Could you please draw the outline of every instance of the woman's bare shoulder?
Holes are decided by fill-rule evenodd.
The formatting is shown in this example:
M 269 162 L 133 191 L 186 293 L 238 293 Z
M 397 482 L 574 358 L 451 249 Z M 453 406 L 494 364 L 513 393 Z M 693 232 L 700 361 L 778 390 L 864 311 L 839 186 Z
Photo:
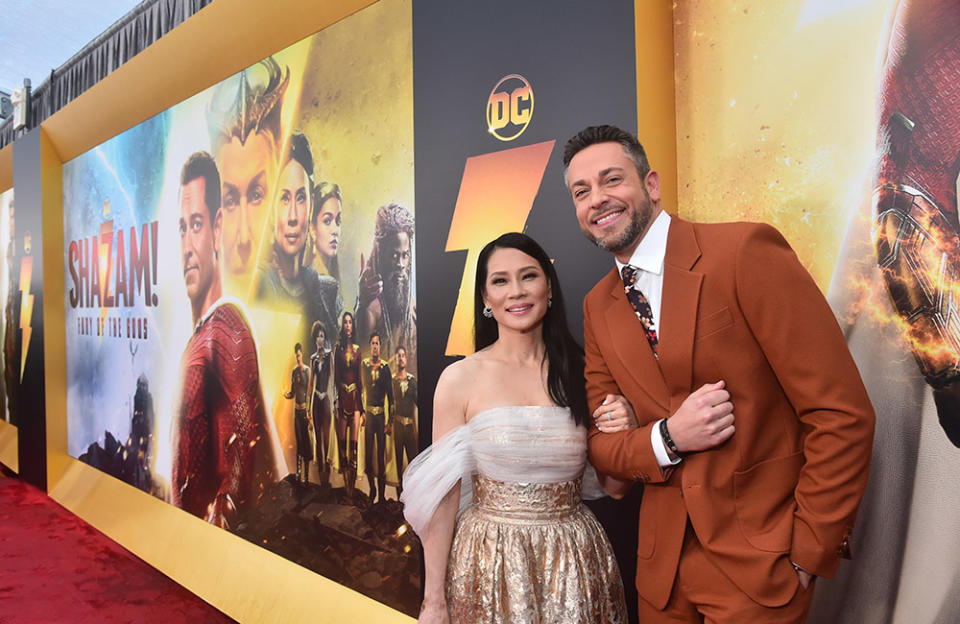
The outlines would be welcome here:
M 485 355 L 481 352 L 470 355 L 447 366 L 440 375 L 434 394 L 434 438 L 436 439 L 451 429 L 466 423 L 471 403 L 477 392 L 480 380 L 484 378 L 483 370 L 487 365 Z

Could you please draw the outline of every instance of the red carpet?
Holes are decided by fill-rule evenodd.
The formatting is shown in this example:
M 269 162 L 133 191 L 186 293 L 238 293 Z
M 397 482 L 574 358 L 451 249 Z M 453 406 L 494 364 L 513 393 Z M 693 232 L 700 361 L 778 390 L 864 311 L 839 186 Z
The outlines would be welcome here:
M 87 623 L 220 623 L 233 621 L 120 546 L 38 490 L 14 478 L 9 478 L 0 473 L 0 624 Z

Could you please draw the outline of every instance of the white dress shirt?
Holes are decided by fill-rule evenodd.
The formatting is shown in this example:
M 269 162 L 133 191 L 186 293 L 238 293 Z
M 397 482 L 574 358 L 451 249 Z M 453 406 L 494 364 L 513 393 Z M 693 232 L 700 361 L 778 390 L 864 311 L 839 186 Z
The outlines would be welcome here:
M 639 289 L 649 303 L 653 319 L 653 329 L 658 331 L 662 298 L 663 270 L 670 220 L 669 214 L 661 210 L 631 256 L 629 264 L 639 269 L 634 288 Z M 658 464 L 665 469 L 679 463 L 681 459 L 671 460 L 661 435 L 658 422 L 651 428 L 651 442 Z M 618 273 L 622 275 L 622 269 L 626 265 L 615 259 Z

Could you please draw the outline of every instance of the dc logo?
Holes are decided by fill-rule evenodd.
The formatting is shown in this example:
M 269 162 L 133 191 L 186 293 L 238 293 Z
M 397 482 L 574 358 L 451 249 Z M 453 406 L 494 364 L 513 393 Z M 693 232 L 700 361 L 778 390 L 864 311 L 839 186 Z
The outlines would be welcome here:
M 486 114 L 488 131 L 495 137 L 502 141 L 510 141 L 520 136 L 525 130 L 531 121 L 534 108 L 534 95 L 531 85 L 522 75 L 512 74 L 501 78 L 493 88 L 488 98 Z

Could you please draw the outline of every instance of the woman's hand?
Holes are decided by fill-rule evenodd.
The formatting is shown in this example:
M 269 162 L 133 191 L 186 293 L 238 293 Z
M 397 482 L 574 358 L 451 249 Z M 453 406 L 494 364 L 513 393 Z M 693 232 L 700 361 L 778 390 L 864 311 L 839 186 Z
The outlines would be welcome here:
M 594 424 L 602 433 L 611 433 L 623 431 L 638 427 L 637 420 L 633 409 L 629 402 L 621 395 L 608 394 L 604 401 L 594 412 L 592 416 Z
M 450 624 L 450 619 L 445 600 L 433 600 L 425 599 L 422 604 L 420 614 L 418 620 L 418 624 Z

